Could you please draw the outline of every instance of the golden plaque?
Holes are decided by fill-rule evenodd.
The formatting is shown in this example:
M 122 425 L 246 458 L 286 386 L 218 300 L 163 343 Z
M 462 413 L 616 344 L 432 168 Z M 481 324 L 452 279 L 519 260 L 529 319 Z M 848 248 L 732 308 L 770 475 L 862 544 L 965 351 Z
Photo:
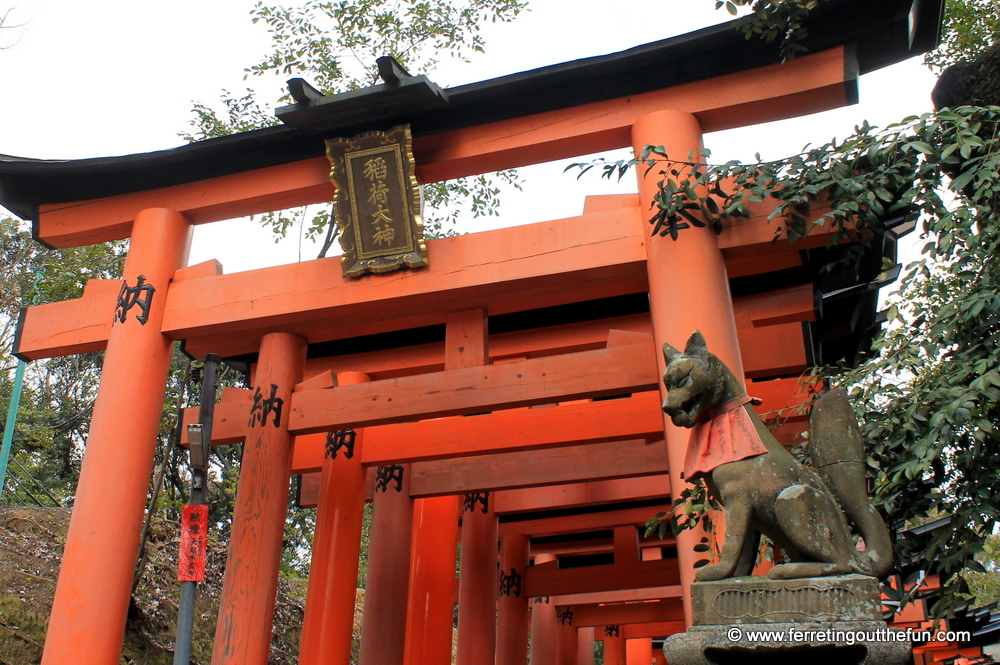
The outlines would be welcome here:
M 420 267 L 428 264 L 420 210 L 420 192 L 415 176 L 415 164 L 412 153 L 409 125 L 385 131 L 367 132 L 349 139 L 342 138 L 326 140 L 327 155 L 331 163 L 331 178 L 337 189 L 334 201 L 335 216 L 340 229 L 340 242 L 343 249 L 342 267 L 344 276 L 354 277 L 369 273 L 389 272 L 404 267 Z

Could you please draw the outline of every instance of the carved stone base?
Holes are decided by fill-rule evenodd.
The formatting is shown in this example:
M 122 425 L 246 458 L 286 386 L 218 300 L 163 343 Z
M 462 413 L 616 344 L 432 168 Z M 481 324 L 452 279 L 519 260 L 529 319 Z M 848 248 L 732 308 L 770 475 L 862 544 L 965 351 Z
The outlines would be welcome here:
M 760 576 L 732 578 L 714 582 L 698 582 L 691 585 L 693 625 L 731 625 L 745 623 L 767 623 L 837 621 L 881 621 L 880 593 L 878 582 L 874 577 L 858 575 L 838 576 L 784 580 L 774 580 Z
M 911 643 L 903 640 L 903 631 L 888 628 L 883 621 L 831 621 L 827 622 L 802 622 L 696 626 L 668 638 L 664 643 L 663 652 L 669 665 L 718 665 L 767 663 L 771 665 L 905 665 L 912 662 Z

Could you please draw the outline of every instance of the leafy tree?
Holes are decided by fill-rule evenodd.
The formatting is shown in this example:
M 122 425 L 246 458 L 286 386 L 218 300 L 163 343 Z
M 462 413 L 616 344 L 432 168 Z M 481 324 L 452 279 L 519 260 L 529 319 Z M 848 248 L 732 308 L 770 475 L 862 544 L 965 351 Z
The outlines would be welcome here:
M 299 7 L 257 4 L 251 12 L 252 22 L 266 25 L 271 36 L 273 51 L 256 64 L 245 69 L 244 79 L 274 75 L 304 78 L 326 95 L 372 86 L 379 82 L 376 58 L 388 54 L 410 71 L 425 73 L 434 70 L 441 53 L 466 61 L 471 54 L 483 52 L 485 44 L 479 29 L 484 22 L 511 22 L 528 4 L 520 0 L 371 0 L 339 1 L 305 0 Z M 489 177 L 465 178 L 424 186 L 424 196 L 430 208 L 445 212 L 425 218 L 425 232 L 431 237 L 454 234 L 453 226 L 460 213 L 458 206 L 467 205 L 474 216 L 497 215 L 499 182 L 521 189 L 515 170 L 506 170 Z M 254 92 L 249 89 L 239 98 L 224 90 L 221 96 L 222 114 L 202 103 L 194 104 L 193 130 L 180 135 L 190 142 L 278 124 L 271 110 L 257 100 Z M 310 240 L 324 237 L 319 257 L 326 256 L 338 232 L 329 210 L 312 215 L 303 233 Z M 262 224 L 272 227 L 278 241 L 296 224 L 306 225 L 307 212 L 298 209 L 262 215 Z M 281 101 L 291 102 L 287 94 Z
M 58 501 L 69 500 L 76 478 L 99 377 L 102 353 L 90 353 L 29 363 L 26 367 L 24 389 L 15 432 L 15 446 L 9 471 L 14 492 L 9 500 L 16 502 L 38 500 L 52 506 L 45 494 L 52 494 Z M 62 250 L 46 250 L 34 242 L 24 224 L 9 218 L 0 218 L 0 359 L 0 408 L 5 417 L 13 388 L 12 374 L 17 361 L 11 354 L 20 308 L 33 302 L 44 303 L 79 297 L 87 280 L 93 278 L 112 278 L 120 275 L 124 254 L 124 245 L 120 243 Z M 42 484 L 40 488 L 31 478 Z

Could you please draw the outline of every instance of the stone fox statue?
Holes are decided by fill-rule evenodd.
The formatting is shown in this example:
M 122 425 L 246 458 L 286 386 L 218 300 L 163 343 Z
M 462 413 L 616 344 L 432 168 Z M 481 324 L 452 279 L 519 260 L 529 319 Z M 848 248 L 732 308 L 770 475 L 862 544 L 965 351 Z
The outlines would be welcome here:
M 709 581 L 751 574 L 762 533 L 784 551 L 792 562 L 775 566 L 768 575 L 773 579 L 789 579 L 854 573 L 883 578 L 890 572 L 892 548 L 887 527 L 870 503 L 866 491 L 861 438 L 844 390 L 829 391 L 814 404 L 810 420 L 810 451 L 815 470 L 801 465 L 772 437 L 752 407 L 742 385 L 722 361 L 708 351 L 704 338 L 698 330 L 691 335 L 683 353 L 666 343 L 663 350 L 667 365 L 663 380 L 669 393 L 662 407 L 676 426 L 693 428 L 685 462 L 685 479 L 705 478 L 712 495 L 726 507 L 726 532 L 720 562 L 698 569 L 696 581 Z M 857 550 L 846 519 L 852 520 L 865 543 L 864 551 Z

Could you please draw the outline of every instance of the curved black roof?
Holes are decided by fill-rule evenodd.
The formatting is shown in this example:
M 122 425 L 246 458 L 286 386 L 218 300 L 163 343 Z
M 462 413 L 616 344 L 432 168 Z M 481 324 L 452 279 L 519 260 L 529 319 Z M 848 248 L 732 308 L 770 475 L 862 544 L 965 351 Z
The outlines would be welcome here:
M 321 156 L 326 136 L 349 135 L 409 122 L 414 136 L 419 136 L 630 95 L 769 65 L 780 61 L 777 44 L 746 39 L 729 24 L 723 24 L 607 55 L 583 59 L 444 90 L 420 76 L 278 109 L 281 125 L 142 154 L 77 160 L 41 160 L 0 155 L 0 204 L 25 219 L 35 219 L 39 204 L 78 201 L 159 188 Z M 936 47 L 939 36 L 943 0 L 828 0 L 810 14 L 806 45 L 813 53 L 840 45 L 853 47 L 860 73 L 872 71 Z

